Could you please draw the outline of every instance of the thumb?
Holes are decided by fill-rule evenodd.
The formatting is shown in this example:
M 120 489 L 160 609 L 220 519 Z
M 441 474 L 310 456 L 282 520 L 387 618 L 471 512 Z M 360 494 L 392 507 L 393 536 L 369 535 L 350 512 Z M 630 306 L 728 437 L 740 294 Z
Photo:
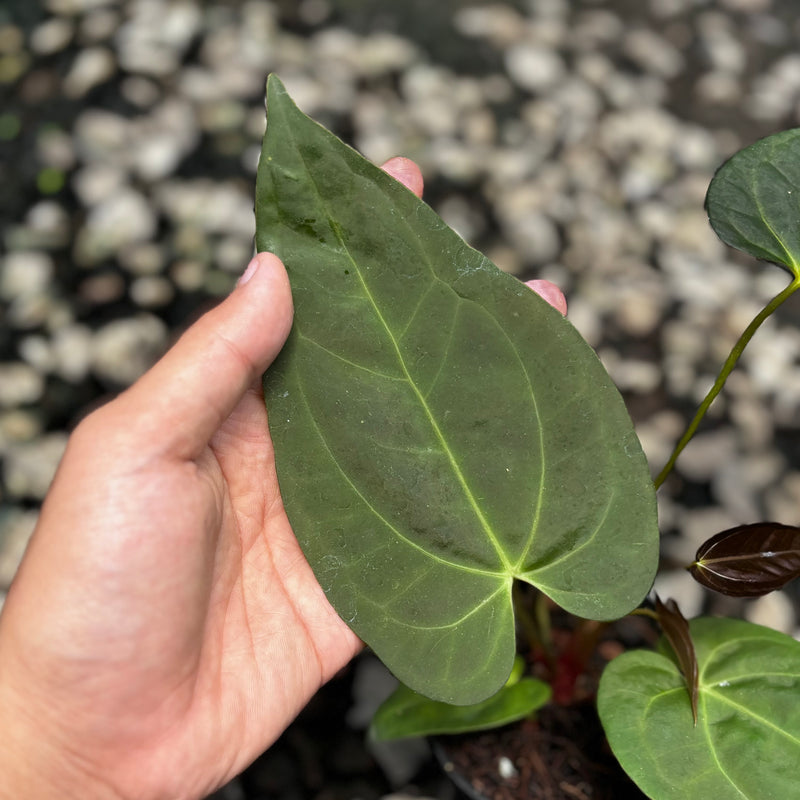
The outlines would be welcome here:
M 275 359 L 286 339 L 292 324 L 293 310 L 289 281 L 281 261 L 271 253 L 260 253 L 253 258 L 233 292 L 229 296 L 190 327 L 160 361 L 115 402 L 145 442 L 157 442 L 161 451 L 168 451 L 181 458 L 194 458 L 237 405 L 248 389 Z

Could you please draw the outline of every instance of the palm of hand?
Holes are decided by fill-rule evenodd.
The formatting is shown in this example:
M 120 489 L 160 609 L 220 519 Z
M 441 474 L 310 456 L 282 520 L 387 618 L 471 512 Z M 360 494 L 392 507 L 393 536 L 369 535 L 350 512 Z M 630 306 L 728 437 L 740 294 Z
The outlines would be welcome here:
M 159 674 L 146 671 L 136 677 L 142 687 L 131 710 L 138 722 L 143 694 L 153 692 L 151 706 L 160 724 L 150 716 L 143 729 L 145 749 L 151 746 L 153 759 L 162 757 L 167 745 L 176 760 L 197 762 L 189 773 L 200 779 L 213 763 L 211 772 L 198 787 L 176 786 L 174 792 L 206 793 L 234 775 L 277 738 L 313 693 L 360 649 L 360 642 L 331 608 L 297 544 L 281 502 L 263 400 L 258 392 L 250 391 L 195 463 L 178 464 L 173 478 L 166 470 L 161 483 L 188 482 L 166 495 L 162 519 L 177 528 L 183 526 L 189 540 L 201 529 L 207 546 L 204 553 L 193 552 L 188 540 L 182 553 L 158 554 L 183 564 L 186 584 L 175 575 L 152 596 L 153 630 L 165 624 L 152 661 Z M 170 775 L 154 776 L 156 786 L 164 787 Z M 141 761 L 134 758 L 132 780 L 141 772 Z M 218 774 L 223 763 L 227 774 Z
M 358 651 L 361 643 L 329 606 L 298 546 L 281 503 L 263 399 L 251 383 L 281 346 L 292 314 L 287 284 L 279 313 L 288 320 L 256 358 L 242 341 L 232 350 L 219 307 L 194 326 L 159 365 L 123 395 L 86 419 L 74 433 L 0 621 L 0 709 L 10 708 L 29 723 L 33 737 L 49 750 L 81 756 L 72 763 L 55 765 L 51 752 L 27 753 L 32 765 L 39 760 L 60 775 L 75 774 L 77 783 L 98 780 L 109 797 L 202 797 L 239 771 L 274 741 L 316 689 Z M 209 383 L 199 350 L 228 368 Z M 257 326 L 234 309 L 236 324 Z M 226 301 L 240 303 L 245 287 Z

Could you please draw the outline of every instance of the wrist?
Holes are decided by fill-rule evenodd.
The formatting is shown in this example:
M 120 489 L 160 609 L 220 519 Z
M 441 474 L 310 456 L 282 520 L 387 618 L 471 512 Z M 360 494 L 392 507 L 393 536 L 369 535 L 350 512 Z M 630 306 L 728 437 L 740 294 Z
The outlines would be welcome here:
M 3 729 L 3 744 L 0 748 L 0 800 L 17 800 L 22 797 L 32 797 L 43 800 L 121 800 L 121 796 L 88 768 L 77 751 L 67 743 L 67 737 L 56 731 L 48 723 L 45 715 L 39 716 L 23 699 L 16 696 L 5 686 L 0 685 L 0 719 Z

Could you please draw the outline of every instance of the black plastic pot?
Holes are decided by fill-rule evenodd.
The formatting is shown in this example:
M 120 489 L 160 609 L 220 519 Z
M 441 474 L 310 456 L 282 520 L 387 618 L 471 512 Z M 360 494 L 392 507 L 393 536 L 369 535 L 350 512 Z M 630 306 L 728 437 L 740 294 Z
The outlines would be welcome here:
M 494 730 L 471 734 L 438 737 L 431 743 L 434 754 L 445 772 L 461 792 L 472 800 L 602 800 L 648 800 L 623 771 L 609 749 L 593 704 L 588 702 L 566 707 L 548 706 L 538 712 L 537 720 L 527 720 Z

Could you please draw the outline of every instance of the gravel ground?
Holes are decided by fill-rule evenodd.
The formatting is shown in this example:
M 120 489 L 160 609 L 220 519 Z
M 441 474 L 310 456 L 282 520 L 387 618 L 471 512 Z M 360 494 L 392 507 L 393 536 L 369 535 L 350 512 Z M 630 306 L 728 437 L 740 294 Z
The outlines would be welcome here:
M 277 71 L 301 107 L 377 162 L 399 153 L 416 159 L 427 177 L 426 197 L 449 223 L 509 273 L 554 279 L 567 293 L 572 321 L 597 350 L 625 396 L 656 472 L 737 337 L 758 309 L 787 282 L 782 272 L 725 249 L 710 230 L 702 206 L 707 183 L 721 162 L 745 143 L 800 122 L 800 29 L 793 0 L 531 0 L 524 2 L 302 0 L 207 0 L 7 0 L 0 12 L 0 253 L 0 599 L 11 580 L 70 430 L 85 413 L 139 377 L 189 320 L 229 291 L 252 251 L 254 178 L 264 121 L 263 92 L 266 74 Z M 711 532 L 765 518 L 797 523 L 800 500 L 800 357 L 799 301 L 790 301 L 758 334 L 660 498 L 666 572 L 659 581 L 660 594 L 678 596 L 687 617 L 704 611 L 739 614 L 793 634 L 798 630 L 798 593 L 791 588 L 749 604 L 708 598 L 680 568 Z M 367 713 L 342 710 L 349 738 L 334 733 L 348 788 L 334 790 L 320 755 L 294 789 L 236 781 L 225 797 L 371 797 L 406 788 L 422 761 L 404 770 L 396 751 L 382 768 L 357 742 Z M 328 697 L 381 693 L 380 672 L 367 658 L 329 691 Z M 305 744 L 302 725 L 269 756 L 271 773 L 290 774 Z

